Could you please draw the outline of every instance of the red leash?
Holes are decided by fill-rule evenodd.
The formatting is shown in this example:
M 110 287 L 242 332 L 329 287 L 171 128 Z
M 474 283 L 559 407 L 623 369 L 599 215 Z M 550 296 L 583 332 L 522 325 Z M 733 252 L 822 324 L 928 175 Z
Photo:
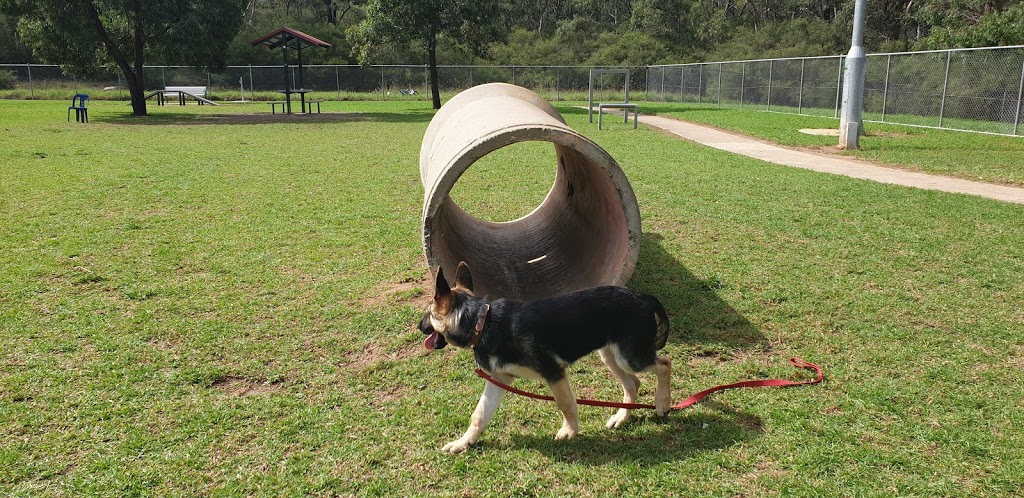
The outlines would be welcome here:
M 781 379 L 747 380 L 725 385 L 716 386 L 697 393 L 671 407 L 672 410 L 681 410 L 697 403 L 704 399 L 707 395 L 723 390 L 739 388 L 766 387 L 783 387 L 808 385 L 820 383 L 823 379 L 823 371 L 819 365 L 796 358 L 790 358 L 790 362 L 797 368 L 814 370 L 817 374 L 815 379 L 801 382 L 797 382 Z M 477 367 L 476 372 L 478 376 L 507 391 L 534 399 L 553 401 L 554 397 L 540 395 L 517 389 L 494 379 L 482 370 Z M 583 405 L 614 408 L 639 409 L 643 408 L 654 409 L 654 405 L 647 404 L 612 402 L 583 399 L 576 399 L 577 403 Z

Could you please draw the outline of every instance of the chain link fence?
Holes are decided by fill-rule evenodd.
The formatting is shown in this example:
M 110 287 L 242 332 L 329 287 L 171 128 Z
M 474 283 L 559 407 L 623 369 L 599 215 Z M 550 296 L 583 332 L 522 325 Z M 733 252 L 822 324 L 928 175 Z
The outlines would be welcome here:
M 1024 132 L 1024 46 L 939 51 L 869 54 L 866 61 L 863 117 L 865 121 L 1022 136 Z M 840 109 L 844 56 L 829 56 L 667 65 L 629 68 L 631 93 L 636 100 L 677 102 L 710 106 L 744 108 L 838 118 Z M 306 65 L 301 86 L 315 90 L 320 98 L 337 99 L 391 98 L 428 100 L 430 96 L 428 67 L 421 65 Z M 524 86 L 551 100 L 586 101 L 591 66 L 513 66 L 452 65 L 439 67 L 440 90 L 448 94 L 485 82 L 505 82 Z M 218 100 L 278 100 L 286 73 L 282 66 L 229 66 L 217 73 L 186 66 L 146 66 L 144 73 L 147 90 L 157 90 L 169 85 L 208 86 L 208 97 Z M 127 100 L 129 95 L 118 71 L 79 77 L 65 73 L 56 65 L 0 64 L 0 97 L 36 99 L 70 99 L 74 93 L 85 92 L 96 98 Z M 596 78 L 596 99 L 607 101 L 622 101 L 622 76 L 602 75 Z M 291 66 L 286 72 L 293 88 L 300 86 L 297 67 Z
M 1024 46 L 937 51 L 871 54 L 866 58 L 863 119 L 867 121 L 1008 135 L 1024 136 L 1024 104 Z M 723 107 L 745 108 L 839 118 L 844 56 L 832 56 L 668 65 L 648 67 L 646 96 L 649 101 L 692 103 Z
M 286 72 L 284 66 L 229 66 L 218 72 L 187 66 L 146 66 L 143 75 L 147 92 L 161 89 L 167 86 L 208 86 L 207 97 L 216 100 L 278 100 L 287 74 L 292 88 L 311 88 L 323 98 L 334 99 L 387 98 L 430 99 L 429 72 L 425 65 L 308 65 L 303 68 L 301 79 L 296 66 L 290 66 Z M 552 100 L 585 100 L 589 85 L 589 71 L 598 67 L 584 66 L 515 66 L 449 65 L 439 67 L 439 87 L 442 92 L 456 92 L 475 85 L 490 82 L 507 82 L 528 88 Z M 89 93 L 93 98 L 126 100 L 130 97 L 119 72 L 100 73 L 81 78 L 64 73 L 59 67 L 50 65 L 0 64 L 0 97 L 34 99 L 70 99 L 74 93 Z M 622 100 L 622 76 L 597 78 L 596 89 L 605 100 Z M 642 89 L 647 67 L 631 67 L 631 88 Z

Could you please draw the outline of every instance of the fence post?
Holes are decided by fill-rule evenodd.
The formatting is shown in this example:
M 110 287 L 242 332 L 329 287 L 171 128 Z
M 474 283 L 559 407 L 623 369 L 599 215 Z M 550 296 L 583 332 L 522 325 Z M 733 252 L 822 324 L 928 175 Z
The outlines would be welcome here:
M 1022 63 L 1021 78 L 1019 86 L 1018 94 L 1017 105 L 1015 113 L 1015 118 L 1013 131 L 1013 135 L 1017 135 L 1018 125 L 1019 125 L 1021 109 L 1022 97 L 1022 93 L 1024 93 L 1024 63 Z
M 512 66 L 512 84 L 515 85 L 515 66 Z
M 630 75 L 629 71 L 632 71 L 628 69 L 624 81 L 624 98 L 625 96 L 624 102 L 627 103 L 629 102 L 629 91 Z M 628 123 L 628 116 L 626 120 Z
M 719 65 L 718 92 L 717 99 L 717 103 L 718 107 L 721 107 L 722 80 L 722 73 L 724 68 L 723 63 L 720 62 Z
M 837 76 L 837 89 L 835 101 L 835 105 L 834 118 L 838 119 L 839 115 L 839 108 L 841 96 L 844 57 L 840 56 L 839 59 L 839 64 Z
M 651 101 L 650 92 L 650 71 L 652 67 L 648 66 L 645 72 L 645 98 L 647 101 Z
M 250 63 L 248 69 L 248 70 L 250 78 L 250 92 L 251 100 L 255 101 L 254 90 L 254 85 L 252 69 L 252 65 Z
M 941 128 L 943 124 L 944 112 L 944 108 L 947 94 L 948 84 L 948 80 L 951 56 L 952 51 L 947 51 L 947 57 L 944 80 L 943 88 L 940 106 L 939 122 L 938 126 Z
M 424 64 L 424 96 L 430 94 L 429 81 L 429 66 Z M 440 92 L 440 84 L 438 81 L 438 92 Z M 440 76 L 438 79 L 440 80 Z
M 683 102 L 684 78 L 685 70 L 686 66 L 681 66 L 680 69 L 680 79 L 679 102 L 681 103 Z
M 665 78 L 666 68 L 662 67 L 661 89 L 660 92 L 661 97 L 667 101 L 664 96 L 665 92 Z
M 766 111 L 770 111 L 771 99 L 772 80 L 773 74 L 773 66 L 774 60 L 770 60 L 769 71 L 768 93 L 767 98 L 767 106 Z
M 26 64 L 28 78 L 29 82 L 30 92 L 30 97 L 33 101 L 34 99 L 34 86 L 31 73 L 31 64 Z
M 208 70 L 207 77 L 207 88 L 208 98 L 213 96 L 212 95 L 212 91 L 211 76 L 209 71 Z
M 338 65 L 335 65 L 336 80 L 336 84 L 337 96 L 338 100 L 341 100 L 340 89 L 340 70 Z
M 703 91 L 703 68 L 704 64 L 702 62 L 699 66 L 699 77 L 697 91 L 698 100 L 698 104 L 700 104 Z
M 163 66 L 161 66 L 161 78 L 163 87 L 167 88 L 166 87 L 165 67 Z
M 560 101 L 560 67 L 556 67 L 556 101 Z
M 886 72 L 885 75 L 883 93 L 883 97 L 882 110 L 881 121 L 885 123 L 885 118 L 887 102 L 888 83 L 890 72 L 891 58 L 891 54 L 887 56 Z
M 746 62 L 741 63 L 741 81 L 740 104 L 740 109 L 742 109 L 744 101 L 745 93 L 745 70 Z
M 805 67 L 805 63 L 806 59 L 801 59 L 801 69 L 799 86 L 798 91 L 798 114 L 802 114 L 802 92 L 804 81 Z

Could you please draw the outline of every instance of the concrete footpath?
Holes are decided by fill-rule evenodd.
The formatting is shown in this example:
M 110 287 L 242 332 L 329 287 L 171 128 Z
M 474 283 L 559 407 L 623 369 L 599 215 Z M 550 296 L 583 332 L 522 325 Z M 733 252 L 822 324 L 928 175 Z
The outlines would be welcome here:
M 1024 188 L 1007 186 L 915 172 L 880 166 L 861 160 L 800 151 L 772 145 L 747 137 L 717 130 L 709 127 L 658 116 L 646 116 L 641 113 L 639 122 L 661 129 L 685 139 L 722 150 L 751 157 L 778 164 L 884 183 L 955 193 L 974 195 L 1012 203 L 1024 204 Z

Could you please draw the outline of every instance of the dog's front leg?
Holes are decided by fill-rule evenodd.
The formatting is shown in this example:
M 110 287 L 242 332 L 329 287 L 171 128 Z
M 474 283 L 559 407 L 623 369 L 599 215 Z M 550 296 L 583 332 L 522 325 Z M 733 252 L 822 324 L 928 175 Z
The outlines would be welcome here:
M 567 379 L 564 375 L 560 380 L 548 383 L 551 389 L 557 405 L 563 415 L 563 422 L 562 426 L 557 433 L 555 439 L 559 440 L 572 438 L 577 434 L 579 425 L 578 412 L 578 407 L 571 387 Z
M 473 413 L 469 427 L 461 438 L 445 445 L 441 450 L 446 453 L 455 454 L 463 452 L 470 446 L 476 443 L 480 436 L 487 426 L 497 409 L 505 394 L 505 390 L 485 380 L 485 387 L 477 406 Z M 507 385 L 511 385 L 513 378 L 497 374 L 491 374 L 495 379 Z

